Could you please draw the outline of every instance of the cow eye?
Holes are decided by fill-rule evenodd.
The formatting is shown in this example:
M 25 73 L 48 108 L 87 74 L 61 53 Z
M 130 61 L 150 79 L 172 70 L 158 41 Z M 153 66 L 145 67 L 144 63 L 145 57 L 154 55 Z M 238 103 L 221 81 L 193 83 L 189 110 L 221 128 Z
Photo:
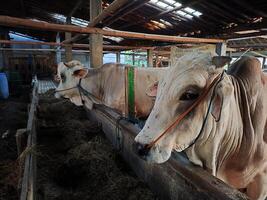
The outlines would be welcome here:
M 185 92 L 181 95 L 180 100 L 185 101 L 194 100 L 198 98 L 199 96 L 199 94 L 193 91 L 189 91 L 191 90 Z

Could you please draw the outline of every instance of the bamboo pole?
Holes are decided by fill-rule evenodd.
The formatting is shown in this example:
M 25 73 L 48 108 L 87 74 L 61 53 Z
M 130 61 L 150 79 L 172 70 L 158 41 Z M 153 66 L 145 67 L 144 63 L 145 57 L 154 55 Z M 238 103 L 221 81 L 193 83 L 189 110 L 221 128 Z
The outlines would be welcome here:
M 11 27 L 18 27 L 34 29 L 48 31 L 60 31 L 65 32 L 82 33 L 86 34 L 97 33 L 102 34 L 108 36 L 120 37 L 125 38 L 130 38 L 148 40 L 162 41 L 166 42 L 183 43 L 221 43 L 225 41 L 221 39 L 202 38 L 182 37 L 162 35 L 150 34 L 131 32 L 122 31 L 114 30 L 106 30 L 98 28 L 88 27 L 80 27 L 72 25 L 63 25 L 44 22 L 18 18 L 6 16 L 0 16 L 0 25 Z

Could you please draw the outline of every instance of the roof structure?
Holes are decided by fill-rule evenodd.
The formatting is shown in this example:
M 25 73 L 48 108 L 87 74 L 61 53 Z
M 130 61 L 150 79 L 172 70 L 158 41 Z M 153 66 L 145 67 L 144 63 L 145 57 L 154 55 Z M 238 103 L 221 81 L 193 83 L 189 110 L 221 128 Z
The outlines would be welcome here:
M 241 48 L 251 46 L 254 48 L 267 48 L 267 40 L 265 36 L 267 32 L 267 0 L 256 0 L 252 1 L 246 0 L 233 0 L 229 1 L 203 0 L 132 0 L 116 12 L 111 14 L 99 23 L 96 27 L 105 27 L 111 29 L 167 35 L 230 39 L 235 38 L 242 38 L 239 40 L 232 40 L 228 42 L 230 46 Z M 89 22 L 89 0 L 79 0 L 75 1 L 67 0 L 10 0 L 1 5 L 0 11 L 0 15 L 6 15 L 23 18 L 32 19 L 55 23 L 64 24 L 67 16 L 72 16 L 72 24 L 79 26 L 87 26 Z M 166 45 L 166 43 L 109 37 L 105 37 L 105 44 L 134 45 L 150 46 L 153 45 Z M 16 28 L 7 29 L 45 41 L 54 42 L 56 37 L 56 33 L 50 32 L 28 30 Z M 111 0 L 102 0 L 103 9 L 107 8 L 113 1 Z M 88 43 L 87 39 L 80 42 Z M 60 36 L 64 39 L 64 33 Z

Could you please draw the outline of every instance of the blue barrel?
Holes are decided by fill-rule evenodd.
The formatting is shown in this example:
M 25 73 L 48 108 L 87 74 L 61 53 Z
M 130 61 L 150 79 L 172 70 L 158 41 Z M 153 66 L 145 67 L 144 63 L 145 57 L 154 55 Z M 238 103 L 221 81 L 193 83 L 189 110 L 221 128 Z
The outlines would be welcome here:
M 5 73 L 0 73 L 0 98 L 5 99 L 7 99 L 9 96 L 9 91 L 7 77 Z

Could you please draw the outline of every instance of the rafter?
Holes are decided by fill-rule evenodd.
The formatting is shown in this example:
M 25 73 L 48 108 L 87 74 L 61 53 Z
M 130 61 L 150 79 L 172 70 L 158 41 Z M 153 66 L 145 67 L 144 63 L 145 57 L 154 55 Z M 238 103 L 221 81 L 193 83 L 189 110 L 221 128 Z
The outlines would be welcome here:
M 162 16 L 166 15 L 175 11 L 177 11 L 181 10 L 186 7 L 191 6 L 201 1 L 204 1 L 202 0 L 194 0 L 196 1 L 192 1 L 181 6 L 175 7 L 175 8 L 160 12 L 159 14 L 150 16 L 146 18 L 145 22 L 148 22 L 153 19 L 157 19 Z M 123 29 L 127 28 L 131 26 L 140 24 L 141 23 L 145 23 L 143 22 L 136 21 L 136 22 L 131 23 L 121 27 Z M 184 16 L 180 16 L 178 17 L 182 20 L 187 21 L 189 20 L 183 17 Z
M 129 0 L 115 0 L 94 19 L 94 20 L 89 23 L 87 27 L 93 27 L 95 26 L 103 20 L 108 16 L 111 14 L 112 14 L 127 3 L 131 1 Z M 69 40 L 64 40 L 63 43 L 72 43 L 80 40 L 84 38 L 84 36 L 79 34 L 73 37 Z
M 82 4 L 84 0 L 78 0 L 75 5 L 71 10 L 68 15 L 68 16 L 72 17 L 80 7 Z

